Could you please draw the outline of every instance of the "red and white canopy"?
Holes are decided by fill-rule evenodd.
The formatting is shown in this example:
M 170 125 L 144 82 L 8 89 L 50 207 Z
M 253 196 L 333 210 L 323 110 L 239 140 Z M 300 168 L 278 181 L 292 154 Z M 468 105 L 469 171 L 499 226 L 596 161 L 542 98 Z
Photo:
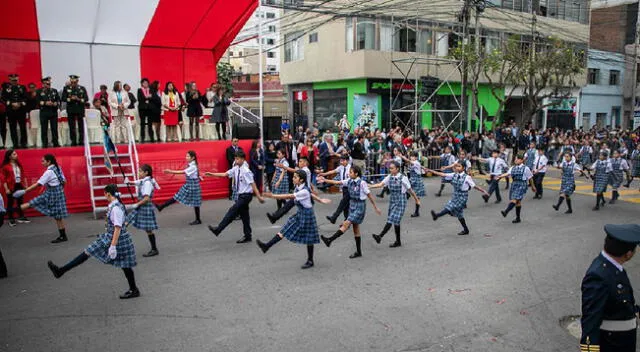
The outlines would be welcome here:
M 110 87 L 115 79 L 138 87 L 141 76 L 160 81 L 161 85 L 172 80 L 180 89 L 185 81 L 196 81 L 199 87 L 203 88 L 216 80 L 216 64 L 258 5 L 257 0 L 32 0 L 0 0 L 0 6 L 4 15 L 0 25 L 0 81 L 4 81 L 7 74 L 18 73 L 22 84 L 33 82 L 38 84 L 43 76 L 52 76 L 54 87 L 61 87 L 71 74 L 79 74 L 81 83 L 91 92 L 97 91 L 100 84 L 105 84 Z

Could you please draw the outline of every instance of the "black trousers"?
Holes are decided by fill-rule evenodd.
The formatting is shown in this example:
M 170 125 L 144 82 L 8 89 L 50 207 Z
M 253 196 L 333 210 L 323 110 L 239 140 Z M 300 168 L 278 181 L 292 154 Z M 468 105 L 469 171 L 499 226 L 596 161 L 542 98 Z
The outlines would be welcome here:
M 342 194 L 343 192 L 342 198 L 336 210 L 335 211 L 331 216 L 333 219 L 337 219 L 341 212 L 343 213 L 345 218 L 347 218 L 349 213 L 350 196 L 348 188 L 342 187 Z
M 536 196 L 542 196 L 543 194 L 543 189 L 542 184 L 543 186 L 543 180 L 545 176 L 545 173 L 541 173 L 539 172 L 533 175 L 533 181 L 536 188 Z
M 80 113 L 68 113 L 69 132 L 70 140 L 72 146 L 80 145 L 84 145 L 84 114 Z
M 280 219 L 280 218 L 288 213 L 295 205 L 295 201 L 290 199 L 286 201 L 282 207 L 272 214 L 275 219 Z
M 239 214 L 243 224 L 243 233 L 246 238 L 251 238 L 252 234 L 252 230 L 250 224 L 249 208 L 249 204 L 252 200 L 253 194 L 248 193 L 238 194 L 238 199 L 230 209 L 227 212 L 221 222 L 219 223 L 218 228 L 220 232 L 224 230 Z
M 146 127 L 151 141 L 154 142 L 154 136 L 151 119 L 151 114 L 150 110 L 146 109 L 139 109 L 140 125 L 140 143 L 144 142 L 145 138 L 145 125 Z
M 6 264 L 3 257 L 1 250 L 0 252 L 0 277 L 6 277 L 7 275 L 7 269 Z M 1 228 L 4 222 L 4 212 L 0 212 L 0 226 Z
M 23 197 L 14 198 L 12 194 L 19 190 L 24 190 L 22 183 L 16 183 L 14 187 L 11 191 L 11 194 L 7 194 L 7 213 L 9 220 L 14 220 L 14 211 L 18 216 L 20 218 L 24 217 L 24 213 L 20 206 L 23 202 Z
M 6 146 L 7 129 L 6 125 L 7 121 L 7 117 L 6 112 L 2 112 L 1 114 L 0 112 L 0 136 L 2 139 L 3 146 Z
M 495 191 L 496 196 L 496 200 L 501 200 L 501 196 L 500 192 L 499 181 L 495 176 L 491 176 L 491 178 L 489 182 L 489 187 L 488 191 L 489 195 L 492 195 Z
M 254 181 L 256 185 L 256 186 L 260 192 L 263 192 L 263 188 L 262 190 L 263 184 L 263 171 L 261 170 L 254 172 Z
M 40 117 L 41 133 L 42 147 L 45 148 L 48 146 L 48 133 L 49 127 L 51 128 L 52 140 L 53 146 L 59 146 L 58 133 L 58 118 L 57 113 L 46 112 L 40 109 Z
M 12 141 L 14 148 L 20 147 L 25 148 L 27 147 L 27 138 L 26 119 L 26 115 L 25 110 L 21 109 L 17 110 L 13 110 L 10 108 L 8 108 L 7 115 L 9 123 L 9 127 Z M 20 129 L 20 139 L 18 136 L 18 125 Z

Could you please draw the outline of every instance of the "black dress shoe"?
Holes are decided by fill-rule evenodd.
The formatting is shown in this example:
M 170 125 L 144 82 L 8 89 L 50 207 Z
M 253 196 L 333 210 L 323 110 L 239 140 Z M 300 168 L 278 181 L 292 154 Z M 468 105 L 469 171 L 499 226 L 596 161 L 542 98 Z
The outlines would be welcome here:
M 411 214 L 412 219 L 413 218 L 421 216 L 420 215 L 420 214 L 416 212 L 416 213 Z
M 271 213 L 266 213 L 267 218 L 268 218 L 271 223 L 271 224 L 275 224 L 276 220 L 277 221 Z
M 259 246 L 263 253 L 266 253 L 268 251 L 269 247 L 263 242 L 259 240 L 256 240 L 257 245 Z
M 489 197 L 488 195 L 483 195 L 482 197 L 485 203 L 488 203 Z
M 52 261 L 48 261 L 47 264 L 49 268 L 53 274 L 55 278 L 60 278 L 63 274 L 63 273 L 58 266 L 55 265 Z
M 235 242 L 239 244 L 240 244 L 252 242 L 252 241 L 251 237 L 243 237 L 243 238 L 237 241 Z
M 65 237 L 61 236 L 60 236 L 50 242 L 53 244 L 58 244 L 56 243 L 66 242 L 68 240 L 66 236 Z
M 326 216 L 326 219 L 333 224 L 335 224 L 336 220 L 337 219 L 335 219 L 330 216 Z
M 159 213 L 160 212 L 164 209 L 163 208 L 161 205 L 155 204 L 154 205 Z
M 191 222 L 190 221 L 189 225 L 198 225 L 202 224 L 201 220 L 195 220 Z
M 376 197 L 381 198 L 381 199 L 384 198 L 384 194 L 377 194 Z
M 301 269 L 308 269 L 314 266 L 314 262 L 308 260 L 302 267 L 301 265 Z
M 436 197 L 440 197 L 443 195 L 441 194 L 443 193 L 439 192 L 435 194 Z
M 433 221 L 436 221 L 437 219 L 438 218 L 436 213 L 434 213 L 436 212 L 432 210 L 430 211 Z
M 396 242 L 393 243 L 388 246 L 391 248 L 401 247 L 401 242 L 396 241 Z
M 321 239 L 327 247 L 330 247 L 332 240 L 328 238 L 323 235 L 320 235 Z
M 595 206 L 595 207 L 591 209 L 594 211 L 598 211 L 600 209 L 599 206 Z
M 555 205 L 552 205 L 552 206 L 556 212 L 557 211 L 559 210 L 559 206 Z
M 348 257 L 351 259 L 362 257 L 362 254 L 357 252 L 354 253 Z
M 572 214 L 572 210 L 568 210 L 564 212 L 566 213 L 564 214 Z
M 376 234 L 372 234 L 373 239 L 375 240 L 377 244 L 380 244 L 381 242 L 382 237 L 381 236 Z
M 468 230 L 464 230 L 460 232 L 456 235 L 468 235 L 469 233 L 469 231 Z
M 515 224 L 516 223 L 520 223 L 521 221 L 521 219 L 519 218 L 517 218 L 515 219 L 511 222 Z
M 494 204 L 498 204 L 502 202 L 502 201 L 503 200 L 499 199 L 495 201 Z
M 218 228 L 219 227 L 214 227 L 210 225 L 208 225 L 208 228 L 216 237 L 219 236 L 220 232 Z
M 151 257 L 159 255 L 159 254 L 158 250 L 153 249 L 148 252 L 144 254 L 143 253 L 143 257 Z
M 505 211 L 501 211 L 502 216 L 505 217 L 507 216 L 507 213 Z
M 129 290 L 123 294 L 118 297 L 121 299 L 128 299 L 135 298 L 140 296 L 140 293 L 138 289 L 134 290 Z

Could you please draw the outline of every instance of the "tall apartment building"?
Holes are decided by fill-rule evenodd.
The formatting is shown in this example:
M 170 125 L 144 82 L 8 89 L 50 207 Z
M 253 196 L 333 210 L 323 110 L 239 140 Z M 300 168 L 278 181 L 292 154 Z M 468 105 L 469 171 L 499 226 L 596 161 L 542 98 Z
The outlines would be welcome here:
M 259 21 L 262 20 L 262 46 L 264 51 L 263 58 L 263 72 L 268 73 L 275 73 L 279 72 L 280 64 L 280 55 L 278 47 L 278 43 L 280 40 L 280 9 L 263 6 L 256 10 L 235 39 L 229 48 L 225 59 L 233 66 L 236 71 L 245 74 L 259 74 L 259 44 L 258 39 L 259 25 Z
M 319 123 L 321 129 L 333 129 L 335 122 L 345 113 L 355 125 L 367 123 L 376 127 L 387 128 L 397 119 L 408 119 L 409 113 L 391 114 L 392 111 L 414 103 L 414 94 L 400 72 L 393 67 L 392 60 L 415 58 L 447 58 L 451 47 L 459 44 L 461 25 L 459 17 L 464 1 L 452 0 L 415 2 L 410 8 L 407 1 L 371 1 L 347 15 L 325 23 L 319 21 L 330 16 L 332 10 L 347 4 L 347 0 L 335 0 L 324 14 L 320 1 L 284 0 L 285 15 L 299 7 L 315 12 L 305 14 L 311 24 L 301 23 L 298 27 L 292 26 L 282 33 L 284 44 L 281 50 L 281 81 L 286 87 L 290 101 L 289 111 Z M 482 50 L 490 51 L 499 46 L 501 42 L 516 35 L 525 46 L 532 41 L 532 10 L 536 13 L 534 34 L 539 37 L 552 36 L 572 43 L 579 48 L 587 48 L 589 33 L 589 0 L 564 1 L 560 0 L 488 0 L 486 9 L 479 19 L 478 32 L 481 38 Z M 444 81 L 449 75 L 450 88 L 438 90 L 440 110 L 455 110 L 461 89 L 460 76 L 452 65 L 431 65 L 415 65 L 411 77 L 435 76 Z M 571 90 L 571 97 L 559 105 L 559 111 L 545 110 L 537 122 L 541 127 L 547 124 L 547 116 L 554 116 L 554 123 L 575 126 L 574 106 L 579 104 L 579 88 Z M 489 123 L 497 116 L 499 104 L 486 81 L 481 81 L 478 91 L 480 105 Z M 443 113 L 436 117 L 432 114 L 423 114 L 420 123 L 425 127 L 450 124 L 456 113 Z M 517 89 L 505 114 L 510 115 L 521 113 L 522 89 Z M 452 124 L 454 128 L 480 125 L 474 116 L 467 121 Z M 473 19 L 470 30 L 473 36 L 476 31 Z M 583 77 L 576 82 L 580 86 L 585 82 Z

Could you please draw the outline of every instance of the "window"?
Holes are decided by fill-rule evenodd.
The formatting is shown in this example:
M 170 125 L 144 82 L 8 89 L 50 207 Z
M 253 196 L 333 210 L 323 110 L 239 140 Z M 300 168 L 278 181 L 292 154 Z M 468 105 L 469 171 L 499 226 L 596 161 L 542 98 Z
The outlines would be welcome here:
M 277 69 L 275 65 L 267 65 L 266 67 L 268 72 L 277 72 Z
M 380 24 L 380 45 L 379 47 L 381 51 L 393 51 L 394 35 L 394 27 L 392 21 L 382 21 Z
M 376 25 L 375 21 L 369 20 L 357 20 L 356 29 L 356 43 L 357 45 L 356 50 L 375 50 L 376 48 L 375 44 L 376 38 Z
M 590 84 L 598 84 L 599 74 L 599 69 L 589 68 L 588 70 L 587 83 Z
M 609 85 L 615 86 L 619 85 L 620 77 L 620 71 L 618 70 L 610 70 L 609 83 Z
M 596 126 L 599 128 L 604 128 L 607 124 L 607 113 L 596 113 Z
M 232 57 L 234 56 L 234 52 L 233 51 L 229 51 L 229 56 Z
M 275 52 L 271 51 L 268 51 L 267 54 L 267 58 L 274 58 L 276 57 Z
M 488 54 L 495 50 L 500 48 L 500 44 L 501 40 L 500 36 L 500 32 L 490 31 L 485 31 L 483 41 L 484 39 L 483 43 L 485 50 L 485 52 Z
M 397 30 L 396 37 L 394 46 L 394 50 L 400 52 L 416 52 L 416 33 L 414 29 L 408 27 L 404 27 Z
M 354 36 L 353 31 L 354 21 L 351 17 L 346 19 L 345 41 L 345 49 L 347 52 L 355 50 L 354 49 Z
M 431 55 L 433 52 L 433 32 L 429 29 L 422 29 L 419 31 L 419 35 L 417 48 L 417 52 Z
M 309 36 L 309 43 L 313 43 L 318 42 L 318 34 L 317 32 L 315 33 L 311 33 Z
M 313 103 L 314 119 L 319 125 L 319 130 L 323 131 L 328 130 L 335 132 L 337 132 L 336 122 L 339 121 L 343 114 L 347 114 L 347 89 L 334 89 L 330 90 L 314 90 L 313 95 Z
M 586 130 L 591 128 L 591 113 L 583 113 L 582 116 L 582 124 L 583 130 Z
M 285 50 L 285 62 L 296 61 L 304 59 L 304 41 L 301 39 L 302 33 L 298 32 L 293 32 L 295 33 L 286 34 L 285 37 L 284 52 Z
M 268 28 L 268 32 L 272 32 L 270 33 L 276 32 L 276 26 L 274 25 L 269 25 Z
M 266 40 L 266 44 L 269 45 L 273 45 L 275 44 L 275 40 L 271 38 L 269 38 Z
M 269 19 L 274 19 L 275 17 L 275 13 L 267 12 L 266 14 L 266 18 Z

